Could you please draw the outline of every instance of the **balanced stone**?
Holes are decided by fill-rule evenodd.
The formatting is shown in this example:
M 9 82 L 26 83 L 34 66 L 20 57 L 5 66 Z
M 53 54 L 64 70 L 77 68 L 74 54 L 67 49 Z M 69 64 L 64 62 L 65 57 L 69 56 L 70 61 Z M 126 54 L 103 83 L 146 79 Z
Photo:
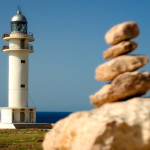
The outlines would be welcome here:
M 135 98 L 128 101 L 122 103 L 118 102 L 116 103 L 103 105 L 101 108 L 94 109 L 90 111 L 77 112 L 72 114 L 66 118 L 60 121 L 55 124 L 54 128 L 47 133 L 43 143 L 43 150 L 150 150 L 150 140 L 149 142 L 150 136 L 150 98 Z
M 148 57 L 144 55 L 123 55 L 121 56 L 120 56 L 101 65 L 96 68 L 96 74 L 95 78 L 96 80 L 107 81 L 112 80 L 118 76 L 120 74 L 125 73 L 123 72 L 128 72 L 136 70 L 140 68 L 148 63 Z
M 136 42 L 130 41 L 123 41 L 118 44 L 114 46 L 113 46 L 105 51 L 104 50 L 103 57 L 106 59 L 108 59 L 119 56 L 120 55 L 128 53 L 136 49 L 138 45 Z
M 139 95 L 144 95 L 150 88 L 150 73 L 148 72 L 127 72 L 118 76 L 110 83 L 106 85 L 101 89 L 93 95 L 90 96 L 90 98 L 91 102 L 94 106 L 99 107 L 104 104 L 107 103 L 116 101 Z
M 135 22 L 126 22 L 119 24 L 113 27 L 106 33 L 105 38 L 106 42 L 110 45 L 114 45 L 122 41 L 127 40 L 134 38 L 136 38 L 138 36 L 140 32 L 138 26 Z

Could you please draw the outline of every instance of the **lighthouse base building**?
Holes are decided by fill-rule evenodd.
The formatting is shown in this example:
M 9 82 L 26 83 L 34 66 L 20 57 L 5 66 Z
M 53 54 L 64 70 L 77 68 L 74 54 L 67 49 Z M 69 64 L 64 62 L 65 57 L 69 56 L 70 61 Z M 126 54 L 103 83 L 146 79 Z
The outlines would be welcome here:
M 29 44 L 29 42 L 33 42 L 35 40 L 32 33 L 28 33 L 27 30 L 27 21 L 24 15 L 22 14 L 20 8 L 17 12 L 17 14 L 13 16 L 10 23 L 11 25 L 11 30 L 10 34 L 3 34 L 2 39 L 9 42 L 9 46 L 3 46 L 2 51 L 3 52 L 8 54 L 9 56 L 9 79 L 8 84 L 9 82 L 8 89 L 8 107 L 2 107 L 1 110 L 1 119 L 0 128 L 13 128 L 11 129 L 20 128 L 51 128 L 51 124 L 46 123 L 44 124 L 40 123 L 36 123 L 36 108 L 28 107 L 28 81 L 29 59 L 29 54 L 34 53 L 33 46 Z
M 4 107 L 2 108 L 1 109 L 1 119 L 0 128 L 13 128 L 11 129 L 20 128 L 33 128 L 38 126 L 34 126 L 33 122 L 34 123 L 36 123 L 36 108 L 27 107 L 17 108 L 13 107 L 15 108 L 8 107 Z M 44 128 L 48 125 L 44 124 L 43 123 L 43 128 Z M 38 124 L 40 125 L 39 127 L 41 127 L 42 124 Z

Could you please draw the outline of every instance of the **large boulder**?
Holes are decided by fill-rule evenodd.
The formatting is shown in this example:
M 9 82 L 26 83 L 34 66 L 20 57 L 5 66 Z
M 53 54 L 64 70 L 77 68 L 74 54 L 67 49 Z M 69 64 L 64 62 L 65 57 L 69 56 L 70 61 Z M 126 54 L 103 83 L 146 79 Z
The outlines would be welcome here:
M 95 79 L 98 80 L 103 81 L 107 81 L 112 80 L 118 76 L 118 75 L 123 73 L 126 72 L 134 71 L 142 67 L 148 63 L 148 57 L 144 55 L 123 55 L 121 56 L 120 56 L 101 65 L 96 68 L 96 72 Z
M 43 149 L 46 150 L 150 150 L 150 98 L 135 98 L 125 102 L 119 102 L 111 104 L 106 104 L 101 107 L 90 111 L 78 112 L 72 114 L 68 117 L 56 123 L 53 129 L 48 132 L 45 137 L 43 144 Z
M 120 43 L 116 45 L 111 47 L 105 51 L 104 50 L 103 57 L 106 59 L 108 59 L 116 57 L 120 55 L 128 53 L 136 49 L 138 45 L 136 42 L 130 41 L 124 41 L 120 42 Z
M 138 95 L 144 95 L 150 88 L 150 73 L 148 72 L 126 72 L 116 77 L 111 83 L 107 84 L 101 89 L 93 95 L 90 96 L 90 98 L 91 102 L 94 106 L 99 107 L 104 104 L 107 103 L 116 101 L 126 99 L 130 97 L 134 97 Z
M 106 42 L 110 45 L 114 45 L 122 41 L 127 40 L 134 38 L 136 38 L 138 36 L 140 32 L 138 26 L 135 22 L 126 22 L 119 24 L 113 27 L 106 33 L 105 38 Z

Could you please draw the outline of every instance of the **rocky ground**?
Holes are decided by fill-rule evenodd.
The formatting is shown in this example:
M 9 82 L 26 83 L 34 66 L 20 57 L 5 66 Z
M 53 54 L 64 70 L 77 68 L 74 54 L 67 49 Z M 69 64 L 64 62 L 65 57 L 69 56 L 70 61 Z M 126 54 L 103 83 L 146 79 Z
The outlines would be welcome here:
M 2 130 L 1 128 L 0 133 L 0 150 L 42 150 L 41 142 L 42 144 L 44 137 L 44 136 L 47 131 L 48 130 L 32 129 L 4 129 Z
M 46 136 L 43 144 L 44 150 L 150 150 L 150 98 L 134 98 L 130 100 L 123 102 L 117 102 L 112 104 L 110 103 L 104 105 L 99 109 L 95 109 L 90 111 L 80 112 L 75 113 L 64 119 L 58 122 L 52 130 Z

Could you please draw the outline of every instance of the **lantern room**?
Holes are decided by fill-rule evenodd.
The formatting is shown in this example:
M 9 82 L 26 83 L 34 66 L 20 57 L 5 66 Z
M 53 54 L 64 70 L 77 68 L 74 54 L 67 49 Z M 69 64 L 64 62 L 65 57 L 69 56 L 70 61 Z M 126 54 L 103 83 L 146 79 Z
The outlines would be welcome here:
M 26 19 L 24 15 L 23 17 L 21 10 L 18 10 L 16 15 L 12 17 L 10 24 L 11 22 L 11 33 L 23 33 L 27 34 L 27 19 Z

